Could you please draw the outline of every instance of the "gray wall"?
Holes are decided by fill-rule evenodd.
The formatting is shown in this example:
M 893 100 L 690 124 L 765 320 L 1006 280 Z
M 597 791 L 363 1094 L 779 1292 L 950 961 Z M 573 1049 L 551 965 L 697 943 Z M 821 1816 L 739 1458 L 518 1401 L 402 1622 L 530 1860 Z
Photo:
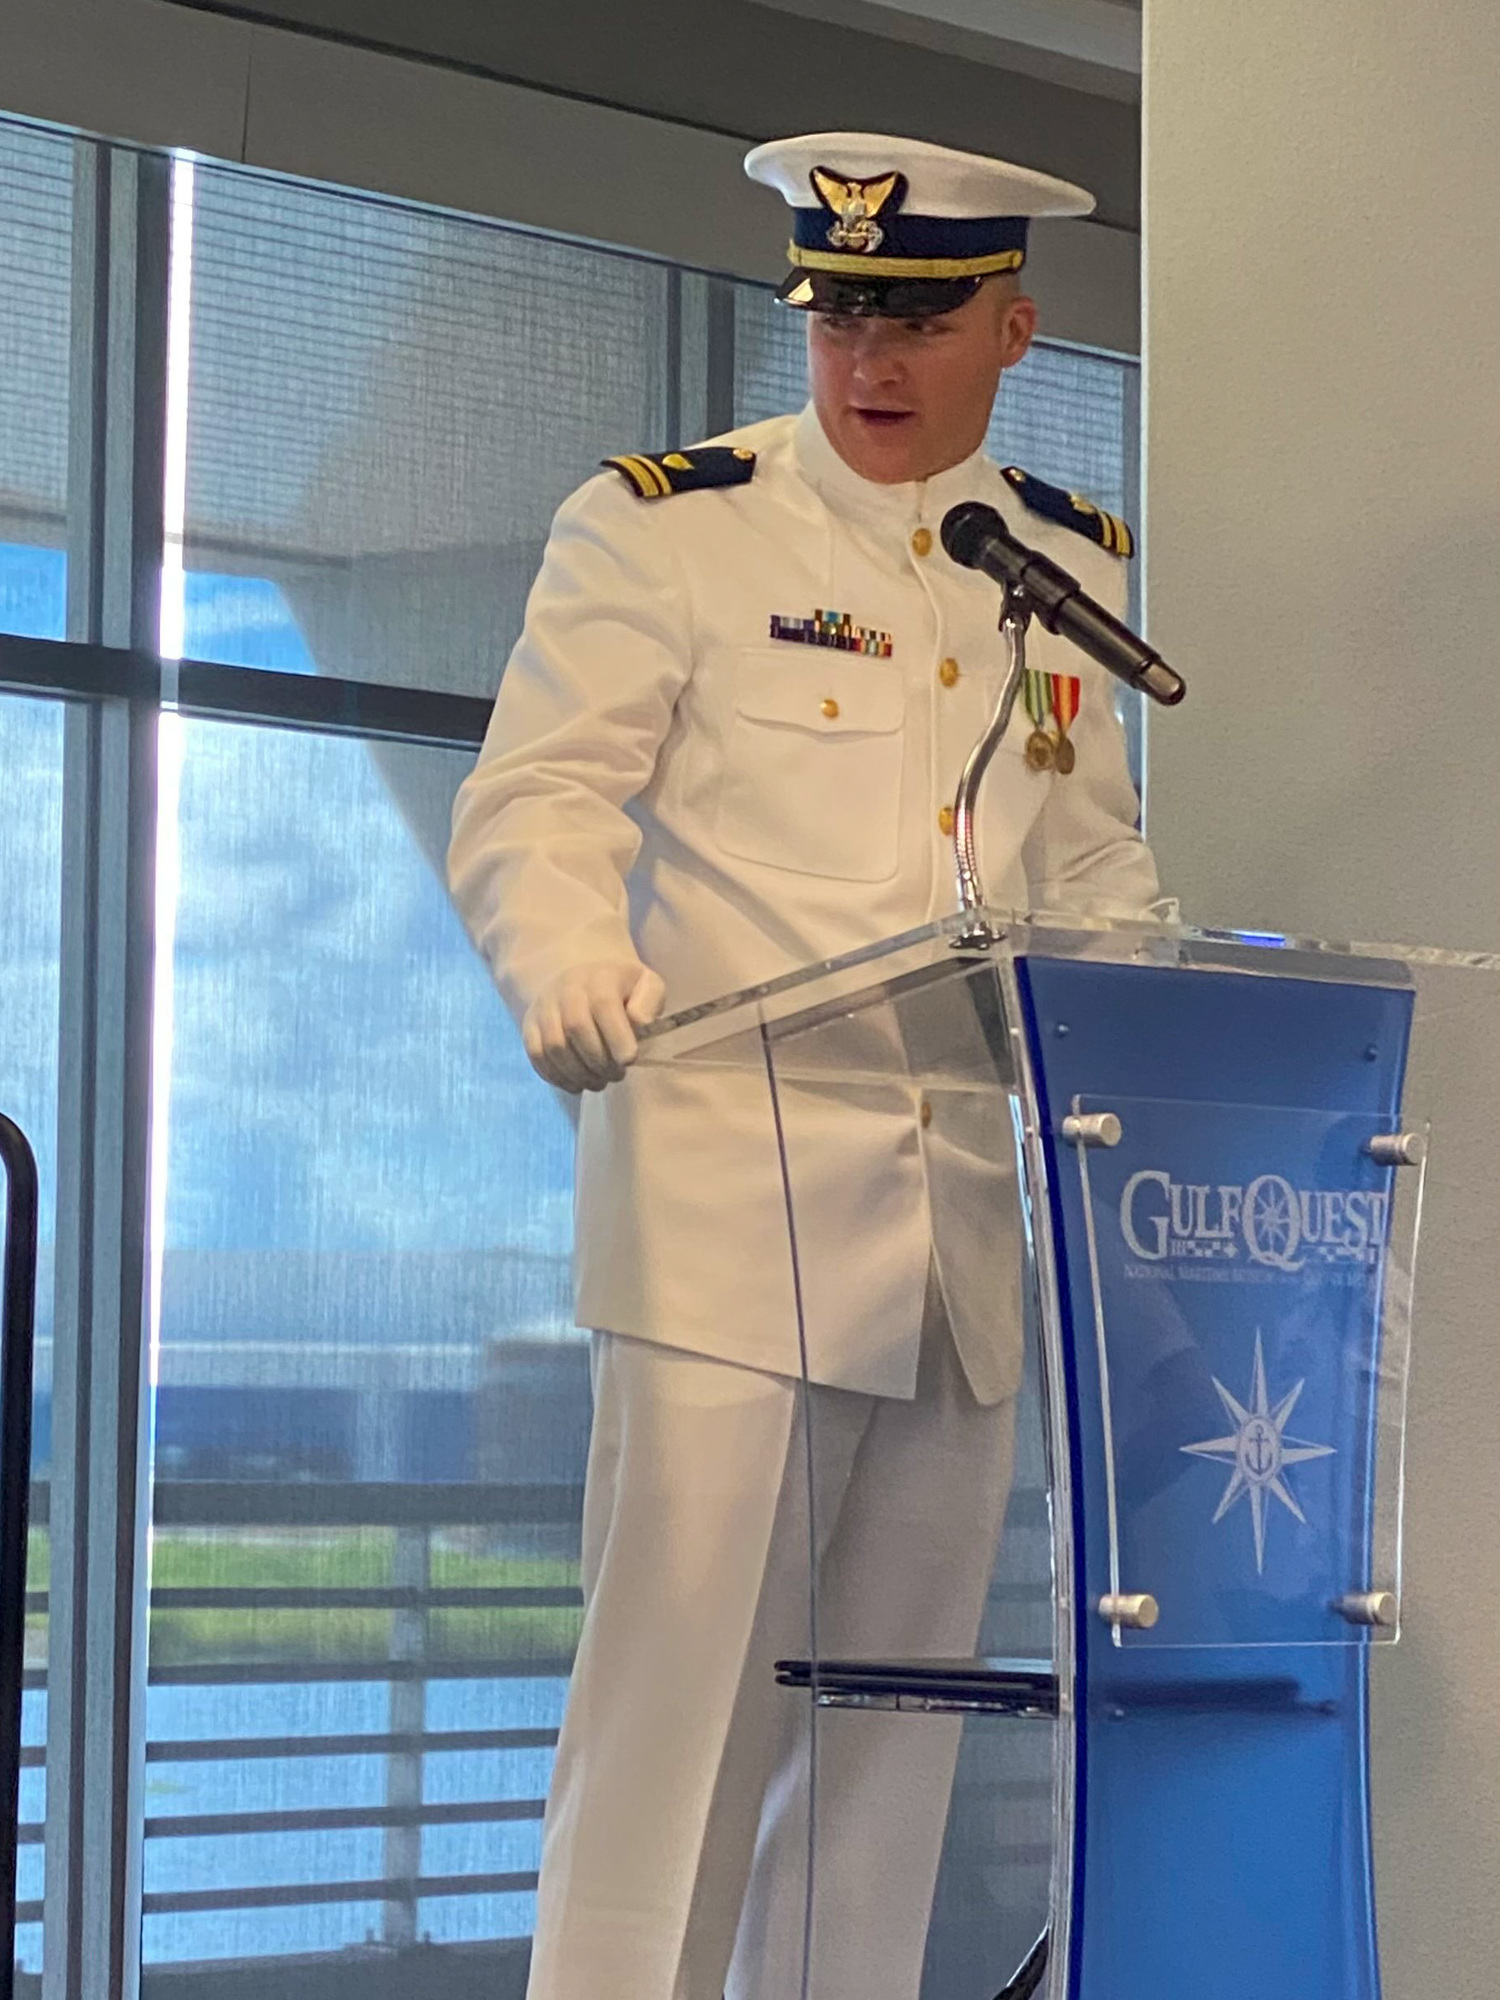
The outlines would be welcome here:
M 743 132 L 821 124 L 812 58 L 836 66 L 841 30 L 736 0 L 691 0 L 722 36 L 715 43 L 652 6 L 564 8 L 357 6 L 376 26 L 420 19 L 425 37 L 484 27 L 492 66 L 526 76 L 526 85 L 157 0 L 0 0 L 0 109 L 152 145 L 183 145 L 211 156 L 535 226 L 748 277 L 779 277 L 785 215 L 775 197 L 742 177 Z M 851 44 L 867 88 L 840 108 L 944 139 L 982 143 L 1098 185 L 1117 221 L 1128 226 L 1137 202 L 1135 109 L 869 35 Z M 1050 334 L 1125 352 L 1137 344 L 1138 240 L 1130 227 L 1085 221 L 1040 228 L 1034 268 Z M 798 87 L 765 104 L 727 87 L 753 42 L 760 72 L 785 68 Z M 660 83 L 649 59 L 665 26 L 677 21 L 679 57 Z M 579 25 L 580 14 L 596 18 L 611 68 Z M 695 71 L 703 84 L 696 123 L 687 91 Z M 612 88 L 614 104 L 566 93 Z M 478 52 L 466 44 L 449 53 L 476 62 Z M 571 41 L 545 23 L 571 23 Z
M 1105 219 L 1130 228 L 1138 223 L 1138 120 L 1132 105 L 1092 99 L 1074 90 L 843 24 L 758 6 L 754 0 L 552 0 L 548 6 L 479 6 L 469 0 L 272 0 L 212 0 L 208 11 L 308 29 L 326 36 L 747 139 L 791 131 L 846 129 L 917 131 L 937 142 L 1007 154 L 1082 181 L 1097 192 Z M 201 7 L 202 0 L 168 0 L 168 4 Z
M 1500 125 L 1500 11 L 1491 0 L 1263 0 L 1254 8 L 1205 7 L 1202 0 L 1148 0 L 1145 72 L 1145 217 L 1149 614 L 1152 636 L 1192 679 L 1189 702 L 1152 731 L 1152 827 L 1166 879 L 1195 918 L 1331 934 L 1500 947 Z M 1409 1487 L 1407 1635 L 1376 1670 L 1376 1808 L 1388 2000 L 1493 2000 L 1500 1957 L 1500 1400 L 1499 1273 L 1491 1134 L 1500 1104 L 1500 1018 L 1450 983 L 1452 1014 L 1435 1023 L 1415 1094 L 1455 1114 L 1436 1138 L 1419 1291 Z

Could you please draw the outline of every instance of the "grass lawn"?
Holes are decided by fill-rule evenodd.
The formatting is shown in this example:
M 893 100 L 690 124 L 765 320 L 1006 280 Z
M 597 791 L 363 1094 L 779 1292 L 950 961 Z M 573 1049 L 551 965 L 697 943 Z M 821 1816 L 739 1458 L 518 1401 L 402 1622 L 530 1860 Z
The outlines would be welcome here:
M 173 1590 L 316 1591 L 393 1586 L 397 1531 L 373 1529 L 158 1531 L 152 1541 L 150 1659 L 153 1666 L 199 1662 L 385 1661 L 392 1656 L 396 1622 L 410 1613 L 311 1604 L 288 1607 L 185 1608 L 161 1603 L 154 1594 Z M 424 1653 L 427 1657 L 509 1665 L 571 1657 L 582 1613 L 569 1605 L 477 1607 L 429 1610 Z M 577 1589 L 577 1563 L 561 1557 L 496 1554 L 473 1548 L 459 1535 L 432 1541 L 430 1582 L 434 1589 Z M 35 1593 L 47 1589 L 50 1549 L 44 1529 L 32 1533 L 27 1588 Z M 44 1657 L 46 1616 L 28 1616 L 28 1652 L 35 1663 Z

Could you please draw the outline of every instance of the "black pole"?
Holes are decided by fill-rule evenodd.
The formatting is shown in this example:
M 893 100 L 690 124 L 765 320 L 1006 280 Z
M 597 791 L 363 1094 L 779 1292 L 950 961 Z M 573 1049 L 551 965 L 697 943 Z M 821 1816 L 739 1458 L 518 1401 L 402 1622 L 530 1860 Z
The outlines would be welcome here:
M 25 1648 L 25 1610 L 31 1464 L 31 1422 L 37 1252 L 38 1182 L 34 1153 L 20 1128 L 0 1113 L 0 1155 L 7 1171 L 3 1278 L 0 1282 L 0 2000 L 13 2000 L 16 1915 L 17 1841 Z

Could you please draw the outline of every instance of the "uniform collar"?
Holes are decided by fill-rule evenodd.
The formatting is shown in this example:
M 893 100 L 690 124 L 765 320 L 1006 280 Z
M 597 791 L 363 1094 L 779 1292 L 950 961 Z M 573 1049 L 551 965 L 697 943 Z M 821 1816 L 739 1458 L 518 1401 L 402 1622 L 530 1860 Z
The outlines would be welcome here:
M 920 523 L 937 530 L 947 509 L 965 498 L 991 497 L 995 469 L 981 449 L 957 465 L 926 480 L 887 485 L 867 480 L 846 464 L 829 441 L 810 401 L 794 422 L 794 449 L 798 469 L 834 513 L 905 531 Z

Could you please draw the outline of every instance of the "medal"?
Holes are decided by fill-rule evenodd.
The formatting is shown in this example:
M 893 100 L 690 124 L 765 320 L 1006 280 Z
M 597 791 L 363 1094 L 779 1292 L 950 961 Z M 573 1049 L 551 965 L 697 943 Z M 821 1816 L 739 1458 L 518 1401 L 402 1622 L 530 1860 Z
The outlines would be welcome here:
M 1060 775 L 1069 775 L 1076 767 L 1076 749 L 1067 733 L 1078 711 L 1081 689 L 1079 678 L 1073 676 L 1054 674 L 1049 677 L 1052 709 L 1057 725 L 1057 733 L 1052 760 Z
M 1044 728 L 1048 704 L 1046 679 L 1039 670 L 1027 668 L 1024 682 L 1024 700 L 1027 714 L 1034 725 L 1025 745 L 1025 760 L 1032 770 L 1042 772 L 1052 768 L 1055 754 L 1053 741 Z

